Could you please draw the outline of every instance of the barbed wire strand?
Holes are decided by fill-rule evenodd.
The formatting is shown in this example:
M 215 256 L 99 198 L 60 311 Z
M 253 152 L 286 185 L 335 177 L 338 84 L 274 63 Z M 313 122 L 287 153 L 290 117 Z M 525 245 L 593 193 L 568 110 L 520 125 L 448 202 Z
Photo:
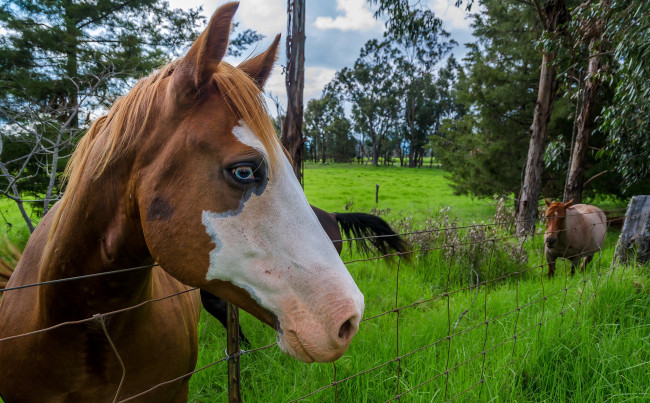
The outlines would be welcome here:
M 517 271 L 495 279 L 485 280 L 475 285 L 485 287 L 484 322 L 454 334 L 451 333 L 451 295 L 473 287 L 450 291 L 451 269 L 457 246 L 467 246 L 477 244 L 476 242 L 446 245 L 444 240 L 442 246 L 435 248 L 426 248 L 400 253 L 388 254 L 375 258 L 354 260 L 347 263 L 353 263 L 397 256 L 398 264 L 396 284 L 395 307 L 391 310 L 363 321 L 374 319 L 389 313 L 396 313 L 396 357 L 382 364 L 336 381 L 336 368 L 334 364 L 334 382 L 298 399 L 303 399 L 330 387 L 335 387 L 335 401 L 338 401 L 338 385 L 353 378 L 383 367 L 393 362 L 397 363 L 397 394 L 391 400 L 399 400 L 404 395 L 445 374 L 446 379 L 445 388 L 445 400 L 449 395 L 449 376 L 451 372 L 481 356 L 483 357 L 480 380 L 459 394 L 452 396 L 451 400 L 468 392 L 481 384 L 480 395 L 485 381 L 485 366 L 487 353 L 508 341 L 513 340 L 513 357 L 516 350 L 517 337 L 537 327 L 537 343 L 539 343 L 541 326 L 552 319 L 560 317 L 560 328 L 564 322 L 564 313 L 577 306 L 575 313 L 576 320 L 585 290 L 581 292 L 577 303 L 565 308 L 568 290 L 568 275 L 565 270 L 565 287 L 557 292 L 547 295 L 544 286 L 543 270 L 539 270 L 542 289 L 542 298 L 521 306 L 519 302 L 519 280 L 524 272 L 545 267 L 544 262 L 527 270 Z M 417 301 L 404 307 L 399 307 L 399 269 L 403 255 L 427 252 L 449 248 L 451 252 L 447 273 L 445 293 L 424 301 Z M 400 355 L 399 344 L 399 315 L 401 311 L 424 303 L 433 301 L 442 297 L 447 297 L 447 307 L 448 329 L 446 337 L 428 345 L 414 350 L 406 354 Z M 400 393 L 400 385 L 401 359 L 431 347 L 445 340 L 448 340 L 447 359 L 445 371 L 417 386 Z M 515 275 L 516 279 L 516 308 L 489 320 L 487 315 L 488 297 L 487 285 L 492 282 Z M 449 368 L 452 338 L 479 326 L 485 326 L 485 337 L 482 351 L 468 360 Z M 79 324 L 95 320 L 99 321 L 123 369 L 123 373 L 115 398 L 119 395 L 126 373 L 122 360 L 111 339 L 105 326 L 104 317 L 134 309 L 149 303 L 165 300 L 197 289 L 191 288 L 170 295 L 145 301 L 130 307 L 101 314 L 81 320 L 64 322 L 50 327 L 22 334 L 1 338 L 2 342 L 45 332 L 64 326 Z M 489 323 L 516 311 L 515 324 L 512 337 L 487 349 L 488 329 Z M 151 268 L 158 266 L 154 264 L 101 273 L 73 277 L 7 288 L 0 290 L 2 292 L 69 281 L 73 281 Z M 521 310 L 525 307 L 542 301 L 542 312 L 538 323 L 517 333 L 517 327 Z M 157 385 L 141 393 L 122 401 L 130 401 L 160 387 L 177 381 L 213 366 L 230 358 L 226 357 L 203 367 Z M 561 310 L 557 315 L 545 318 L 546 300 L 559 292 L 564 292 Z M 598 248 L 598 266 L 592 298 L 597 297 L 602 279 L 602 248 Z M 529 235 L 516 235 L 485 240 L 481 243 L 491 242 L 492 246 L 490 255 L 488 273 L 492 271 L 492 260 L 496 243 L 501 240 L 521 238 Z M 409 235 L 481 227 L 488 224 L 475 224 L 471 226 L 454 226 L 447 228 L 407 233 L 397 235 Z M 236 354 L 246 354 L 270 348 L 278 343 L 271 344 L 247 351 L 243 351 Z M 586 273 L 583 269 L 583 279 L 571 287 L 576 287 L 581 284 L 587 285 Z M 382 237 L 350 238 L 344 241 L 357 240 Z M 579 227 L 563 229 L 568 231 Z M 507 365 L 513 365 L 512 358 Z M 608 225 L 615 219 L 606 221 Z M 523 238 L 522 248 L 527 238 Z M 540 234 L 533 233 L 532 238 Z M 612 268 L 610 276 L 614 273 Z

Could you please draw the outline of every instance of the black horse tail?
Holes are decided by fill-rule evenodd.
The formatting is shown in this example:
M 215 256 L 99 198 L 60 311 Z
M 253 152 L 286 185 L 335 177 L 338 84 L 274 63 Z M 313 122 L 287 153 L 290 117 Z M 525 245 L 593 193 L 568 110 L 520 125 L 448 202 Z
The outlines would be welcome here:
M 393 230 L 386 221 L 379 217 L 371 214 L 361 213 L 333 213 L 338 223 L 348 239 L 353 239 L 359 251 L 367 256 L 372 252 L 373 247 L 383 255 L 395 253 L 405 253 L 407 250 L 407 243 L 397 234 Z

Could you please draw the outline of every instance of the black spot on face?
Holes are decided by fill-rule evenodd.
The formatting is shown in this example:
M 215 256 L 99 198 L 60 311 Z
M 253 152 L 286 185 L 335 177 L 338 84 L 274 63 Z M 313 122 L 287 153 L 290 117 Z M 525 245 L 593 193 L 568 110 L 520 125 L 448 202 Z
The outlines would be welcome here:
M 160 220 L 169 221 L 173 215 L 174 211 L 173 207 L 169 203 L 165 198 L 158 196 L 154 198 L 147 211 L 147 221 Z

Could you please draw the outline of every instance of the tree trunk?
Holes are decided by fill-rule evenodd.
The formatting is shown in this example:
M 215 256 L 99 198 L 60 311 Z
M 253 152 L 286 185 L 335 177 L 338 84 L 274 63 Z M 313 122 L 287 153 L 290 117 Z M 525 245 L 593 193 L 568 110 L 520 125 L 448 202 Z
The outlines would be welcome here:
M 286 77 L 285 81 L 288 99 L 288 105 L 282 135 L 282 142 L 292 159 L 294 172 L 299 181 L 304 187 L 302 174 L 303 152 L 303 145 L 304 141 L 302 132 L 303 118 L 304 61 L 305 25 L 305 0 L 288 0 L 288 30 L 286 48 L 287 56 Z
M 584 170 L 586 162 L 586 157 L 591 133 L 594 127 L 595 112 L 601 81 L 597 75 L 600 69 L 600 62 L 601 44 L 603 32 L 603 20 L 598 20 L 593 25 L 593 29 L 590 33 L 591 38 L 589 46 L 589 52 L 590 56 L 588 64 L 588 68 L 580 113 L 577 117 L 578 128 L 570 161 L 570 165 L 565 186 L 563 200 L 566 202 L 573 199 L 575 205 L 582 202 L 582 196 L 584 181 Z M 603 7 L 608 7 L 610 0 L 602 0 Z
M 554 62 L 556 57 L 556 52 L 543 53 L 538 92 L 532 125 L 530 129 L 531 135 L 525 168 L 522 187 L 517 201 L 516 228 L 517 234 L 534 233 L 538 210 L 538 201 L 540 194 L 542 176 L 544 165 L 543 158 L 547 140 L 547 129 L 551 114 L 554 100 L 557 90 Z M 555 33 L 570 17 L 563 0 L 553 0 L 546 3 L 544 11 L 537 9 L 547 32 Z
M 411 100 L 411 104 L 410 113 L 407 113 L 407 117 L 409 128 L 410 143 L 409 148 L 409 155 L 408 157 L 409 167 L 414 167 L 417 165 L 416 162 L 417 155 L 416 157 L 415 142 L 415 130 L 414 126 L 415 114 L 415 104 L 414 100 Z
M 537 216 L 538 206 L 544 162 L 543 158 L 547 139 L 547 128 L 557 87 L 555 76 L 555 69 L 552 64 L 556 57 L 555 53 L 544 53 L 540 76 L 539 88 L 531 131 L 531 136 L 525 169 L 524 182 L 519 196 L 517 212 L 517 234 L 533 233 Z
M 56 182 L 56 176 L 58 169 L 59 149 L 61 146 L 62 135 L 62 131 L 65 130 L 65 126 L 60 128 L 58 133 L 52 157 L 52 163 L 49 181 L 46 193 L 43 204 L 43 217 L 49 211 L 50 205 L 52 201 L 53 192 Z
M 370 130 L 371 150 L 371 154 L 372 162 L 374 166 L 378 166 L 379 154 L 380 150 L 379 150 L 377 134 L 375 133 L 374 128 L 371 124 L 370 126 Z

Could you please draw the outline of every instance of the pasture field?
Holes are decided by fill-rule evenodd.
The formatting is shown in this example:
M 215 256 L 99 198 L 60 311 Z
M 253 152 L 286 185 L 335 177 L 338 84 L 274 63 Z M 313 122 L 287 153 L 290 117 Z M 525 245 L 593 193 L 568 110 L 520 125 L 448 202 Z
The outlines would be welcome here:
M 489 241 L 476 246 L 436 249 L 443 241 L 414 234 L 410 240 L 414 248 L 435 247 L 431 252 L 414 254 L 410 261 L 389 261 L 357 261 L 346 265 L 366 298 L 365 318 L 379 317 L 363 322 L 347 354 L 333 364 L 304 364 L 284 355 L 276 346 L 241 356 L 242 393 L 244 401 L 287 402 L 325 387 L 303 401 L 375 402 L 388 400 L 403 392 L 402 401 L 489 401 L 548 402 L 637 401 L 650 400 L 650 270 L 646 267 L 610 267 L 618 232 L 610 228 L 602 255 L 596 256 L 586 271 L 570 278 L 568 262 L 559 259 L 556 278 L 548 280 L 542 252 L 543 246 L 541 236 L 526 240 L 508 239 L 493 248 Z M 495 202 L 454 195 L 442 170 L 360 166 L 352 164 L 306 165 L 306 193 L 310 203 L 330 211 L 344 212 L 346 203 L 355 211 L 369 212 L 375 208 L 401 232 L 494 222 L 496 210 Z M 191 402 L 227 401 L 225 362 L 194 375 L 191 381 Z M 203 314 L 200 326 L 200 368 L 224 357 L 225 332 L 216 319 Z M 504 231 L 477 226 L 444 233 L 447 243 L 467 243 L 501 237 Z M 242 327 L 254 348 L 274 343 L 274 333 L 246 313 L 241 313 Z M 592 201 L 606 210 L 625 208 L 623 203 Z M 362 257 L 345 246 L 342 260 L 353 261 Z M 472 287 L 474 275 L 490 282 L 488 286 Z M 379 204 L 375 204 L 375 184 L 380 183 Z M 333 380 L 350 379 L 331 388 Z M 413 307 L 393 312 L 389 311 L 415 303 Z
M 408 235 L 413 252 L 409 259 L 363 260 L 359 253 L 345 245 L 342 257 L 366 299 L 365 319 L 346 354 L 334 364 L 302 364 L 273 346 L 241 356 L 242 395 L 245 402 L 286 402 L 325 388 L 303 400 L 311 402 L 383 402 L 403 393 L 402 402 L 456 401 L 539 402 L 650 401 L 650 267 L 610 267 L 618 234 L 613 228 L 608 231 L 605 247 L 584 272 L 571 277 L 567 262 L 559 259 L 556 277 L 550 280 L 545 275 L 541 236 L 523 239 L 507 237 L 507 219 L 501 227 L 480 225 L 502 220 L 507 209 L 490 200 L 454 195 L 443 170 L 432 168 L 371 167 L 353 164 L 307 165 L 305 190 L 310 203 L 330 211 L 378 212 L 400 232 L 454 228 L 449 230 Z M 190 381 L 190 402 L 227 402 L 226 361 L 195 374 Z M 203 311 L 199 327 L 200 351 L 197 369 L 224 358 L 226 334 L 220 323 Z M 275 342 L 274 332 L 246 313 L 240 312 L 243 330 L 255 349 Z M 26 240 L 20 219 L 6 200 L 0 206 L 11 225 L 3 230 L 16 243 Z M 588 201 L 606 210 L 621 209 L 626 205 L 607 200 Z M 379 184 L 379 203 L 375 204 L 375 184 Z M 334 388 L 331 383 L 351 377 Z

